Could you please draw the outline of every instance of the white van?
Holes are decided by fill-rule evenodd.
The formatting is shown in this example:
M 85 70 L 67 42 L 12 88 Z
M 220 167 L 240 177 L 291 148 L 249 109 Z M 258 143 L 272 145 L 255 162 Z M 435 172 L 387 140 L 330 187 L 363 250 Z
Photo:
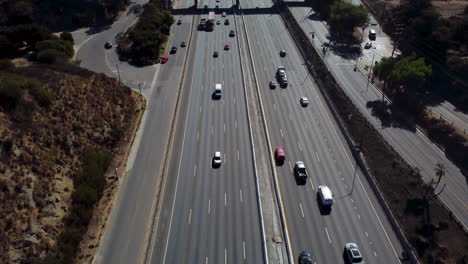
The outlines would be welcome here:
M 376 40 L 376 31 L 372 29 L 369 31 L 369 39 L 372 40 Z
M 321 186 L 318 187 L 318 192 L 319 198 L 321 202 L 322 206 L 326 206 L 331 207 L 333 204 L 333 196 L 331 191 L 329 188 L 329 187 L 321 185 Z
M 222 85 L 220 84 L 215 84 L 215 88 L 214 95 L 215 98 L 221 98 L 222 90 Z

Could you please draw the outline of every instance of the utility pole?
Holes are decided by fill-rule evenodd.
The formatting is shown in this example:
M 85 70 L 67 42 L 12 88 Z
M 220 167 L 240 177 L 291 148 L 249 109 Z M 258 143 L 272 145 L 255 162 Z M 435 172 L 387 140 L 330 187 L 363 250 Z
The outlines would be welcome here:
M 119 68 L 119 64 L 116 64 L 117 69 L 118 73 L 118 78 L 120 84 L 121 82 L 120 73 Z

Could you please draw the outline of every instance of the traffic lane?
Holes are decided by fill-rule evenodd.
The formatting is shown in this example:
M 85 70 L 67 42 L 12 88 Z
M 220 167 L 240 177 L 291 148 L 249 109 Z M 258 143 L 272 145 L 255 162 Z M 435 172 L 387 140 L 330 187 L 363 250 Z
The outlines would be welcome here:
M 439 196 L 462 222 L 466 225 L 466 219 L 468 219 L 468 198 L 467 185 L 465 179 L 460 170 L 451 162 L 446 158 L 444 153 L 439 149 L 418 130 L 414 132 L 396 127 L 385 127 L 382 133 L 397 151 L 410 165 L 418 167 L 422 169 L 422 176 L 427 182 L 434 178 L 433 173 L 435 164 L 439 162 L 445 164 L 447 173 L 451 177 L 444 177 L 443 181 L 447 184 L 448 192 L 444 192 Z M 360 103 L 356 104 L 367 117 L 370 122 L 378 128 L 382 128 L 380 120 L 371 114 L 365 105 L 369 101 L 381 100 L 381 94 L 375 89 L 363 89 L 365 88 L 352 89 L 348 88 L 346 91 L 353 100 Z M 354 76 L 350 71 L 342 70 L 341 74 L 337 74 L 338 81 L 349 86 L 349 82 L 358 83 L 361 76 Z
M 163 155 L 154 149 L 163 149 L 165 147 L 170 126 L 164 126 L 161 130 L 161 124 L 169 124 L 172 116 L 169 110 L 174 108 L 176 96 L 177 79 L 164 82 L 163 87 L 172 87 L 165 100 L 166 105 L 158 104 L 164 99 L 160 97 L 148 105 L 148 110 L 147 117 L 143 125 L 141 139 L 133 166 L 127 171 L 122 183 L 121 188 L 117 196 L 117 200 L 104 235 L 102 245 L 97 252 L 96 263 L 106 263 L 110 262 L 119 263 L 132 263 L 138 261 L 143 245 L 143 241 L 145 237 L 156 181 Z M 161 69 L 162 76 L 166 76 L 172 73 L 180 76 L 181 73 L 169 66 Z M 128 230 L 127 226 L 134 227 Z M 154 140 L 155 137 L 160 140 Z
M 299 95 L 295 95 L 290 101 L 289 99 L 289 102 L 294 101 L 294 104 L 298 104 L 295 102 L 297 97 L 298 99 L 299 97 Z M 275 41 L 270 41 L 266 40 L 263 42 L 267 43 L 271 43 Z M 276 35 L 274 34 L 265 34 L 268 35 Z M 263 56 L 260 55 L 260 57 L 266 57 L 265 55 Z M 285 117 L 284 120 L 289 119 Z M 291 67 L 286 66 L 287 68 L 287 69 Z M 293 78 L 294 80 L 298 78 Z M 286 127 L 292 127 L 290 126 L 286 125 L 288 126 Z M 263 82 L 266 83 L 266 80 Z M 270 105 L 272 104 L 268 104 L 266 105 Z M 297 142 L 295 142 L 294 145 L 296 145 L 295 143 Z M 273 69 L 272 69 L 273 71 L 275 70 Z M 288 116 L 290 116 L 289 113 Z M 267 89 L 269 88 L 264 88 Z M 278 123 L 280 122 L 275 122 Z M 257 23 L 256 25 L 258 25 Z M 296 85 L 295 87 L 297 87 Z M 289 118 L 290 120 L 290 117 Z
M 209 127 L 211 127 L 207 124 L 204 126 Z M 193 259 L 192 257 L 191 259 Z M 195 259 L 197 259 L 196 257 Z M 208 105 L 209 105 L 209 104 L 208 103 Z M 208 128 L 208 130 L 209 130 L 209 129 Z M 205 200 L 206 200 L 206 199 L 205 198 Z M 219 255 L 219 254 L 218 253 L 218 255 Z
M 422 175 L 427 181 L 433 178 L 433 170 L 435 163 L 440 162 L 446 164 L 448 174 L 452 175 L 447 181 L 450 192 L 443 193 L 439 196 L 455 214 L 460 219 L 465 223 L 468 218 L 467 206 L 468 202 L 468 192 L 466 192 L 466 182 L 459 169 L 448 160 L 443 153 L 418 131 L 415 133 L 403 129 L 387 127 L 383 132 L 384 136 L 389 140 L 397 151 L 412 165 L 423 169 Z M 329 51 L 325 57 L 328 65 L 333 69 L 335 76 L 345 89 L 346 92 L 350 95 L 354 102 L 361 102 L 356 104 L 361 110 L 376 127 L 380 127 L 380 121 L 370 113 L 365 105 L 369 101 L 381 100 L 381 93 L 371 86 L 367 89 L 367 79 L 359 72 L 353 72 L 354 66 L 341 64 L 342 58 L 331 53 Z M 325 32 L 326 28 L 320 23 L 312 22 L 318 27 L 323 29 L 318 32 Z M 297 12 L 298 8 L 293 8 L 293 13 Z M 405 145 L 400 143 L 405 141 Z M 299 15 L 298 20 L 301 20 Z M 394 139 L 399 137 L 399 140 Z M 309 29 L 303 28 L 307 31 Z

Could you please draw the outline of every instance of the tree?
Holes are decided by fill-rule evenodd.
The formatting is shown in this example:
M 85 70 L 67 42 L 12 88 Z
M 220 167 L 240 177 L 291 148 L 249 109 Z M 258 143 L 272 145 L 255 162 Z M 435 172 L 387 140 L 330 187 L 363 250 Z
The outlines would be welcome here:
M 331 33 L 335 35 L 340 39 L 344 40 L 352 38 L 352 34 L 355 27 L 362 27 L 368 24 L 369 20 L 369 16 L 368 11 L 364 6 L 360 5 L 356 5 L 346 2 L 335 2 L 331 7 L 331 11 L 330 18 L 328 22 L 331 28 Z

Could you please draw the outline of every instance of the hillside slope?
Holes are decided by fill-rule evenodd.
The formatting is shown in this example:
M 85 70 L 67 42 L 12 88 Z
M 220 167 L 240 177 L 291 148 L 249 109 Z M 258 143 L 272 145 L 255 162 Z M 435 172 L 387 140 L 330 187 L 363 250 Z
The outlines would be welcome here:
M 83 153 L 90 150 L 104 151 L 113 155 L 124 145 L 136 126 L 137 108 L 136 98 L 131 89 L 101 74 L 97 74 L 69 65 L 35 65 L 10 71 L 0 71 L 0 87 L 10 76 L 33 77 L 40 81 L 53 97 L 49 105 L 39 104 L 31 91 L 25 90 L 18 104 L 12 109 L 0 106 L 0 205 L 0 263 L 30 263 L 33 259 L 59 255 L 57 241 L 64 228 L 64 218 L 70 211 L 74 188 L 73 179 L 82 166 Z

